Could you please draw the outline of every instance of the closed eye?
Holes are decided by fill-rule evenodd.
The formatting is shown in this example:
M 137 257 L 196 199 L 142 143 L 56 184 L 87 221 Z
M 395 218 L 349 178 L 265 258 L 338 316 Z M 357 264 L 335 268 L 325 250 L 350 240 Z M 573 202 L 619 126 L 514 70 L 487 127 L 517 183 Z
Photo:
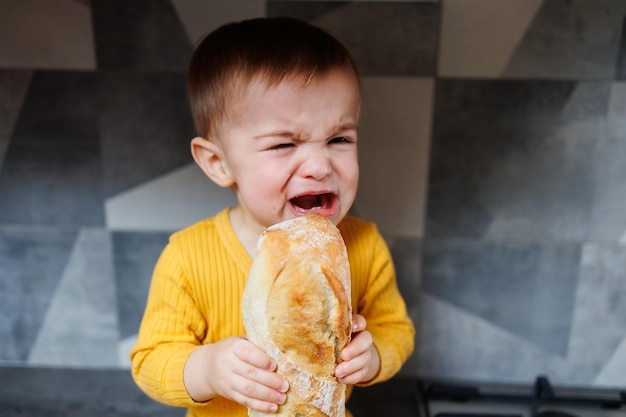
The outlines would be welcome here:
M 351 142 L 348 138 L 344 137 L 335 137 L 328 142 L 332 144 L 335 143 L 339 144 L 340 143 L 349 143 Z
M 281 143 L 271 147 L 270 150 L 277 150 L 286 149 L 295 146 L 293 143 Z

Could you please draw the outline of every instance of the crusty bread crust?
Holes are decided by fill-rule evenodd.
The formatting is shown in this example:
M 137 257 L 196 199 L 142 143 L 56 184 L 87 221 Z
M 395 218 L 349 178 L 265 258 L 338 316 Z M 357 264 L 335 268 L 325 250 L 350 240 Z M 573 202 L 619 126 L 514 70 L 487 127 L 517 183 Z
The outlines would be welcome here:
M 280 406 L 275 416 L 304 417 L 345 417 L 345 386 L 334 377 L 334 370 L 339 360 L 341 351 L 349 342 L 351 335 L 350 272 L 345 244 L 338 230 L 329 219 L 317 214 L 309 214 L 273 226 L 267 229 L 259 240 L 257 253 L 245 287 L 242 302 L 242 313 L 248 339 L 278 362 L 277 372 L 285 377 L 290 384 L 286 403 Z M 248 413 L 250 417 L 263 416 L 267 414 L 249 409 Z

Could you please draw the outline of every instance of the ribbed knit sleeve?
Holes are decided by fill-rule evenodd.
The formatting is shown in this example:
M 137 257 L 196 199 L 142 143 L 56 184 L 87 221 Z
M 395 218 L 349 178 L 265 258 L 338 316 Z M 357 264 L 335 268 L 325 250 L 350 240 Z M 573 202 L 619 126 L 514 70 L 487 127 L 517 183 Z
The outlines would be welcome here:
M 132 373 L 137 385 L 153 399 L 171 405 L 191 408 L 188 415 L 199 416 L 247 416 L 246 408 L 220 397 L 204 403 L 195 403 L 184 387 L 183 372 L 186 361 L 191 352 L 202 344 L 213 343 L 231 336 L 241 336 L 245 334 L 241 314 L 241 298 L 247 275 L 252 261 L 238 241 L 228 222 L 228 213 L 224 211 L 212 219 L 201 222 L 171 236 L 155 267 L 145 310 L 136 344 L 131 352 Z
M 397 285 L 394 265 L 387 245 L 374 224 L 348 217 L 339 226 L 347 246 L 351 271 L 353 312 L 363 315 L 367 322 L 367 330 L 372 334 L 375 347 L 379 353 L 381 361 L 381 369 L 375 378 L 364 385 L 369 385 L 387 380 L 397 373 L 414 349 L 415 328 L 407 313 L 405 303 L 398 289 Z
M 133 374 L 139 386 L 149 395 L 155 399 L 175 405 L 191 405 L 190 398 L 185 389 L 183 382 L 183 370 L 186 359 L 204 337 L 206 330 L 206 324 L 198 307 L 193 299 L 178 261 L 176 250 L 172 245 L 168 245 L 163 252 L 156 266 L 148 298 L 147 306 L 138 336 L 138 341 L 131 354 Z

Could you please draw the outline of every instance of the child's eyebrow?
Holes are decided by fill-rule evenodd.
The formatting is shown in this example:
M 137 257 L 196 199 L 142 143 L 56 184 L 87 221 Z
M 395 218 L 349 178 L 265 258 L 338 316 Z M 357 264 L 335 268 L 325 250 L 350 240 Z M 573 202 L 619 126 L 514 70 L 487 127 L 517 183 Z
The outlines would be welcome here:
M 280 129 L 282 130 L 271 131 L 254 136 L 253 139 L 257 139 L 259 140 L 265 138 L 275 137 L 296 138 L 300 137 L 300 135 L 293 131 L 284 129 Z
M 340 124 L 339 124 L 335 130 L 336 131 L 354 130 L 357 129 L 358 125 L 359 124 L 355 121 L 347 121 L 347 122 Z
M 258 140 L 265 138 L 277 137 L 288 138 L 296 140 L 302 139 L 309 136 L 304 134 L 297 129 L 292 130 L 283 128 L 281 129 L 273 130 L 254 136 L 253 139 Z M 343 123 L 339 123 L 328 130 L 328 136 L 332 136 L 334 134 L 338 132 L 344 132 L 350 130 L 356 130 L 359 124 L 355 121 L 350 120 Z

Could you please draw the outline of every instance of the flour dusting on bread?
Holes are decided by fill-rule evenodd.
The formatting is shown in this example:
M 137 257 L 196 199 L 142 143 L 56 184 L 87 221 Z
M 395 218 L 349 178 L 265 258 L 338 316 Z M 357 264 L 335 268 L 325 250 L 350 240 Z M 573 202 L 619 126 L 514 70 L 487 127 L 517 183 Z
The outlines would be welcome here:
M 245 287 L 242 303 L 242 312 L 248 339 L 275 359 L 278 365 L 277 372 L 285 377 L 290 384 L 286 403 L 280 406 L 275 416 L 304 417 L 343 417 L 345 413 L 345 386 L 334 377 L 334 370 L 339 360 L 339 355 L 351 338 L 350 274 L 346 248 L 339 231 L 329 219 L 317 214 L 309 214 L 268 227 L 259 240 L 257 253 Z M 253 417 L 267 415 L 249 408 L 249 416 Z

